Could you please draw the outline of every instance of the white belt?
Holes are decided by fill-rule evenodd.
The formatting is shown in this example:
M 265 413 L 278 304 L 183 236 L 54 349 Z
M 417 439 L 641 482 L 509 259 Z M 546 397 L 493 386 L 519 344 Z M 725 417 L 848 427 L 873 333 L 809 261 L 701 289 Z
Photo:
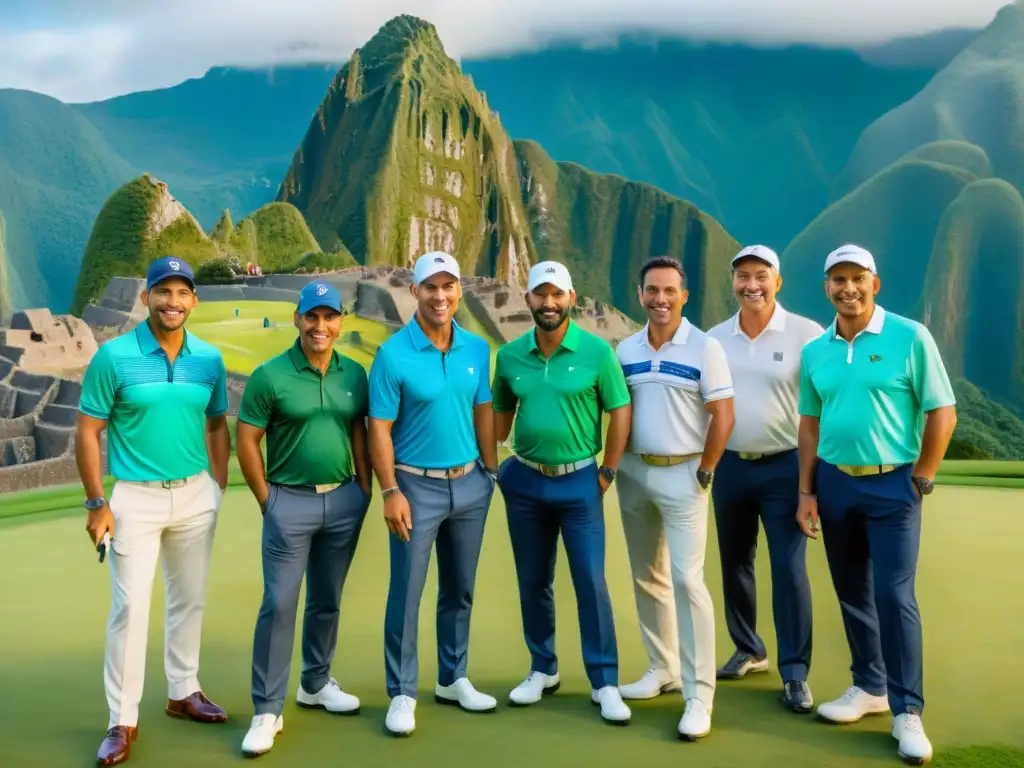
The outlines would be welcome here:
M 419 476 L 437 479 L 457 479 L 468 474 L 476 467 L 476 460 L 461 466 L 449 468 L 432 469 L 415 467 L 403 464 L 396 464 L 396 469 Z
M 562 476 L 589 466 L 596 462 L 596 457 L 592 457 L 578 461 L 566 464 L 554 465 L 545 465 L 530 461 L 518 455 L 514 455 L 516 459 L 525 465 L 547 476 L 552 477 Z
M 174 489 L 183 487 L 195 481 L 203 476 L 206 472 L 201 472 L 185 478 L 169 480 L 131 481 L 120 481 L 126 484 L 147 487 L 152 487 L 168 489 Z

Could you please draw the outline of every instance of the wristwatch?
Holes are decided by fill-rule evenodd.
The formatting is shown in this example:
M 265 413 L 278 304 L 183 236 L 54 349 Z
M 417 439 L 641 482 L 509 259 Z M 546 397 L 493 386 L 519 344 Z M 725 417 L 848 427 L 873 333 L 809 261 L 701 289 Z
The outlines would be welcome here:
M 400 491 L 400 489 L 397 485 L 392 487 L 381 490 L 381 494 L 382 498 L 386 498 L 392 494 Z
M 598 470 L 599 475 L 605 479 L 609 484 L 613 482 L 615 478 L 617 471 L 610 467 L 602 465 Z
M 106 503 L 105 497 L 99 497 L 97 498 L 86 498 L 83 505 L 87 510 L 93 511 L 102 508 Z
M 696 476 L 702 488 L 706 490 L 713 480 L 714 472 L 708 472 L 698 468 L 696 472 Z
M 922 496 L 929 495 L 934 489 L 934 483 L 926 478 L 914 476 L 911 479 L 922 495 Z

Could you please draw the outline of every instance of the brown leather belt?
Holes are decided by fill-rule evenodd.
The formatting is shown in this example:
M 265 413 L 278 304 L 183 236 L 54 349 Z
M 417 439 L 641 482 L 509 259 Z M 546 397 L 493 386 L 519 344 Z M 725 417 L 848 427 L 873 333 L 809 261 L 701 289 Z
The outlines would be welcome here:
M 650 466 L 662 467 L 666 467 L 678 465 L 699 457 L 702 454 L 696 453 L 678 456 L 662 456 L 647 454 L 638 454 L 642 461 Z

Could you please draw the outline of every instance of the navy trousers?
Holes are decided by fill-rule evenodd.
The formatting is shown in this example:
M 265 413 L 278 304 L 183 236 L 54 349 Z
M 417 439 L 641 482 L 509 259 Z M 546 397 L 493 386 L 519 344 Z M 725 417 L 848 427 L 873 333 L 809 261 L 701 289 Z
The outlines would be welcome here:
M 264 511 L 262 534 L 262 558 L 264 590 L 254 634 L 251 695 L 256 714 L 282 714 L 292 658 L 299 592 L 304 575 L 306 580 L 306 600 L 302 636 L 302 686 L 310 694 L 319 692 L 329 680 L 329 672 L 336 648 L 341 594 L 359 539 L 369 500 L 358 484 L 352 481 L 325 494 L 273 485 Z
M 915 579 L 920 540 L 921 500 L 911 479 L 911 464 L 882 475 L 851 477 L 828 463 L 819 461 L 816 477 L 819 516 L 831 577 L 839 601 L 852 660 L 851 671 L 854 684 L 872 695 L 888 695 L 891 711 L 898 716 L 911 708 L 923 712 L 923 648 L 921 619 L 915 593 Z
M 799 471 L 797 451 L 791 450 L 757 460 L 743 460 L 734 451 L 726 451 L 718 465 L 712 491 L 722 573 L 725 616 L 730 637 L 737 648 L 760 659 L 767 655 L 765 644 L 756 631 L 757 612 L 755 570 L 754 566 L 760 522 L 765 528 L 771 571 L 773 616 L 778 646 L 777 663 L 782 680 L 806 681 L 811 661 L 812 641 L 812 613 L 811 590 L 806 568 L 806 539 L 796 522 L 799 494 Z
M 397 481 L 410 506 L 412 529 L 409 542 L 390 534 L 390 585 L 386 604 L 384 641 L 386 689 L 390 698 L 402 694 L 416 699 L 418 676 L 418 632 L 419 610 L 432 552 L 436 545 L 438 590 L 436 617 L 438 683 L 446 687 L 467 674 L 469 634 L 477 568 L 488 510 L 495 486 L 486 472 L 479 468 L 455 480 L 422 477 L 400 470 L 395 473 Z
M 553 589 L 559 533 L 563 538 L 576 597 L 584 665 L 593 690 L 618 683 L 618 660 L 612 606 L 605 578 L 605 529 L 602 498 L 595 464 L 560 477 L 547 477 L 510 456 L 500 467 L 498 480 L 504 499 L 519 588 L 524 635 L 532 660 L 532 670 L 552 676 L 559 670 L 555 650 L 555 607 Z

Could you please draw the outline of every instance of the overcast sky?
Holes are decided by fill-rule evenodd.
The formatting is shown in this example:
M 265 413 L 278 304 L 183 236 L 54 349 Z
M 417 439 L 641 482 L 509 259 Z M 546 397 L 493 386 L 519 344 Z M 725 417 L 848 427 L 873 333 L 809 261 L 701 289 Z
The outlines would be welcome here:
M 137 90 L 167 86 L 200 75 L 213 65 L 260 65 L 299 61 L 344 60 L 392 16 L 408 12 L 435 24 L 450 55 L 457 58 L 509 52 L 537 46 L 553 36 L 582 37 L 629 29 L 657 30 L 709 39 L 775 43 L 804 42 L 856 45 L 953 27 L 981 28 L 1007 0 L 378 0 L 373 11 L 366 0 L 49 0 L 0 0 L 0 86 L 32 89 L 68 101 L 90 101 Z

